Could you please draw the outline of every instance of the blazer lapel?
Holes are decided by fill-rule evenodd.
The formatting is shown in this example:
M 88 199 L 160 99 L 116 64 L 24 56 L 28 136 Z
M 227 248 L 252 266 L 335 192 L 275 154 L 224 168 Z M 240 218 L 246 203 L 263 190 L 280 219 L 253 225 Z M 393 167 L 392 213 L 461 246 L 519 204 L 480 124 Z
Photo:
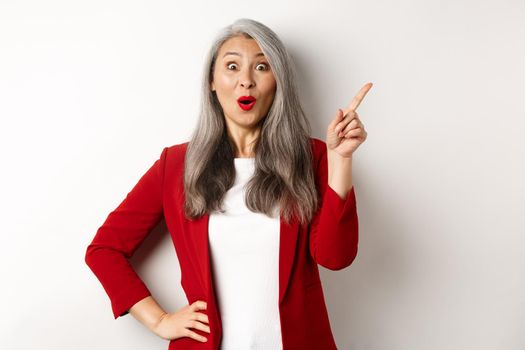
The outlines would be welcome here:
M 199 277 L 202 287 L 202 291 L 208 291 L 211 286 L 213 292 L 211 271 L 210 268 L 210 256 L 208 234 L 208 230 L 209 214 L 206 213 L 197 219 L 193 223 L 194 227 L 194 236 L 196 247 L 197 261 L 199 269 Z
M 294 216 L 289 225 L 281 217 L 280 221 L 280 234 L 279 257 L 279 304 L 281 304 L 287 288 L 293 264 L 295 253 L 299 228 L 299 224 Z

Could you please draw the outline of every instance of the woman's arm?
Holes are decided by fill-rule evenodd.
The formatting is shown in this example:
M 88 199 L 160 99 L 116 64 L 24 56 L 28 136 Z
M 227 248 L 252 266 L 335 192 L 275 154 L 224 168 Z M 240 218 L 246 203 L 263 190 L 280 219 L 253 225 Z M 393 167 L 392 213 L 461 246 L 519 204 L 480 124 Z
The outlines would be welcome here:
M 167 151 L 165 147 L 160 157 L 147 171 L 119 205 L 108 216 L 103 224 L 98 230 L 90 245 L 86 248 L 85 262 L 97 277 L 104 288 L 111 302 L 113 314 L 115 319 L 128 313 L 128 309 L 151 294 L 147 287 L 135 271 L 128 260 L 154 227 L 159 223 L 163 216 L 162 190 L 164 173 L 164 167 Z
M 311 255 L 316 263 L 331 270 L 340 270 L 350 265 L 357 255 L 358 241 L 358 219 L 355 194 L 355 189 L 351 181 L 351 160 L 339 159 L 329 155 L 325 143 L 318 147 L 322 147 L 319 162 L 316 168 L 316 177 L 319 188 L 321 204 L 311 222 L 309 241 Z M 336 160 L 329 165 L 328 158 Z
M 328 164 L 328 184 L 339 196 L 342 199 L 346 198 L 348 191 L 350 191 L 353 185 L 352 180 L 352 163 L 353 157 L 347 158 L 341 156 L 336 152 L 332 150 L 327 150 Z
M 326 149 L 323 150 L 317 172 L 320 182 L 321 195 L 322 199 L 321 208 L 312 221 L 310 237 L 310 249 L 312 257 L 319 264 L 333 270 L 338 270 L 349 266 L 357 256 L 358 240 L 358 218 L 356 204 L 355 191 L 352 181 L 352 160 L 353 152 L 365 141 L 367 134 L 356 110 L 366 94 L 372 86 L 372 82 L 364 85 L 345 111 L 338 109 L 335 117 L 328 126 L 327 133 Z

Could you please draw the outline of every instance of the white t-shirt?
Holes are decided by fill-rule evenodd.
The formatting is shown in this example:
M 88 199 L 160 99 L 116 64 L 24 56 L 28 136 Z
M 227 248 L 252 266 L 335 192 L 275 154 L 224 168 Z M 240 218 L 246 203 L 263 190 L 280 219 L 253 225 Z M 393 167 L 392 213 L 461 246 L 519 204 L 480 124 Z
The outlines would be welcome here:
M 221 350 L 242 350 L 255 349 L 274 350 L 282 349 L 282 343 L 278 302 L 279 288 L 279 251 L 280 221 L 278 207 L 275 207 L 273 217 L 250 211 L 244 201 L 246 183 L 254 173 L 255 158 L 234 158 L 236 177 L 233 187 L 225 194 L 224 205 L 225 213 L 212 212 L 209 217 L 209 232 L 210 256 L 223 330 Z

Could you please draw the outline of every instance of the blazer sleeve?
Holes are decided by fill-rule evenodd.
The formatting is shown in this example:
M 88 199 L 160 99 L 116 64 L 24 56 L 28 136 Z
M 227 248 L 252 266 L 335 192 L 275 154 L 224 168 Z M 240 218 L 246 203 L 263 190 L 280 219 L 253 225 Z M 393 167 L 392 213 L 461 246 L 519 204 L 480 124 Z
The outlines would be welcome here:
M 310 253 L 316 263 L 331 270 L 340 270 L 349 266 L 354 260 L 357 254 L 358 246 L 358 218 L 355 193 L 355 186 L 351 187 L 343 200 L 328 184 L 328 167 L 326 146 L 324 146 L 316 170 L 316 177 L 320 192 L 321 203 L 311 222 L 309 239 Z
M 128 310 L 137 302 L 150 295 L 150 291 L 132 267 L 128 260 L 150 232 L 160 221 L 163 217 L 163 209 L 162 192 L 164 172 L 164 167 L 167 151 L 166 146 L 160 156 L 141 178 L 118 206 L 107 217 L 105 221 L 97 231 L 85 254 L 85 261 L 102 285 L 111 302 L 114 318 L 128 314 Z

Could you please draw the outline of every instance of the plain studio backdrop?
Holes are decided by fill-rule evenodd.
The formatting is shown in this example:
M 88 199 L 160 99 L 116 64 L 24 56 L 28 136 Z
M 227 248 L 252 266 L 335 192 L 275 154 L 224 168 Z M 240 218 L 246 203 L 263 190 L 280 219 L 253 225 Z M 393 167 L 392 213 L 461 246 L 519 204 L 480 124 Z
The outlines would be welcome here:
M 130 315 L 114 320 L 107 295 L 84 261 L 86 248 L 103 222 L 159 156 L 163 147 L 188 141 L 199 113 L 201 74 L 205 55 L 217 30 L 244 16 L 267 24 L 282 38 L 297 67 L 300 96 L 313 129 L 313 136 L 325 140 L 326 129 L 337 109 L 345 107 L 365 82 L 375 83 L 358 110 L 369 137 L 354 154 L 354 179 L 360 224 L 359 254 L 351 266 L 338 272 L 320 267 L 331 325 L 340 350 L 406 350 L 525 349 L 525 145 L 524 134 L 525 30 L 525 3 L 518 1 L 272 1 L 177 2 L 173 1 L 2 1 L 0 5 L 0 99 L 1 205 L 2 221 L 0 266 L 1 282 L 0 349 L 167 349 L 168 342 L 154 335 Z M 162 307 L 172 313 L 188 303 L 180 286 L 180 267 L 166 227 L 155 228 L 131 261 Z

